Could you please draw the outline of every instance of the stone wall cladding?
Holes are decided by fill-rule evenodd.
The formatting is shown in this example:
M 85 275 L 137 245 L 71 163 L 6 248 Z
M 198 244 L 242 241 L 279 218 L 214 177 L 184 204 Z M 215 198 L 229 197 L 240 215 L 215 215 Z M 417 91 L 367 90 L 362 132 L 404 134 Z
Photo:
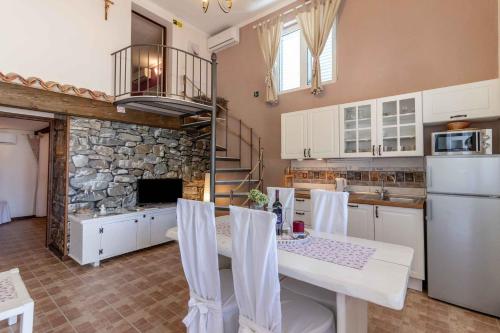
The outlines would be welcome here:
M 202 180 L 204 173 L 209 170 L 209 142 L 205 140 L 194 142 L 191 135 L 184 131 L 156 128 L 139 125 L 72 117 L 70 121 L 69 166 L 69 185 L 68 189 L 69 205 L 68 213 L 72 213 L 80 209 L 98 209 L 103 203 L 110 212 L 118 208 L 135 207 L 136 201 L 137 179 L 172 178 L 180 178 L 186 181 Z

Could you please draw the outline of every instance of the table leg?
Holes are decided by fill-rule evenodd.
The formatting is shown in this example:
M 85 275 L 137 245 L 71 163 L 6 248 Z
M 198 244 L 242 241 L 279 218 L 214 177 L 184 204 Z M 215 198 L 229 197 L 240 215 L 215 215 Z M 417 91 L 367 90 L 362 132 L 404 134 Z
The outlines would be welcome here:
M 25 305 L 24 307 L 24 311 L 21 318 L 21 323 L 20 332 L 23 333 L 32 333 L 33 331 L 33 327 L 34 307 L 34 303 L 32 302 L 30 303 Z
M 343 294 L 337 293 L 336 303 L 337 309 L 337 333 L 366 333 L 368 330 L 368 304 L 366 301 L 348 296 Z

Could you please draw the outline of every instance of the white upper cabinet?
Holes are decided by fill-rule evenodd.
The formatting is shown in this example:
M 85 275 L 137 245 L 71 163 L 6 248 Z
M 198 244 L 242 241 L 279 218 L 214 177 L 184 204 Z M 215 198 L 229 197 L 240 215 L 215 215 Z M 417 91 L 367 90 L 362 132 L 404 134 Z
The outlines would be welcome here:
M 495 79 L 467 84 L 423 91 L 423 124 L 431 124 L 462 120 L 487 119 L 500 118 L 500 105 L 499 101 L 500 87 L 498 79 Z
M 335 106 L 314 109 L 307 111 L 308 117 L 308 126 L 307 130 L 308 142 L 308 147 L 307 156 L 313 158 L 331 158 L 339 156 L 338 133 L 338 107 Z
M 307 113 L 304 111 L 285 113 L 281 115 L 281 155 L 282 159 L 302 159 L 307 157 Z
M 381 157 L 396 156 L 423 156 L 423 134 L 422 111 L 422 95 L 420 91 L 417 93 L 413 93 L 377 99 L 377 134 L 378 142 L 376 154 Z
M 376 100 L 370 100 L 359 102 L 340 105 L 340 157 L 364 157 L 375 156 L 376 152 L 375 146 L 376 144 Z
M 282 159 L 330 158 L 338 157 L 338 106 L 331 106 L 303 111 L 282 114 L 281 119 L 281 153 Z

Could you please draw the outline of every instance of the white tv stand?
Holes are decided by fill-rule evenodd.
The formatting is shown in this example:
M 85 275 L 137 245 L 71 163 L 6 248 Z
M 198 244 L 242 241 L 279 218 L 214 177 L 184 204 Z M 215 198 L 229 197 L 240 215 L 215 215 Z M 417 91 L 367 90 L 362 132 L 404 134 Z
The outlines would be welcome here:
M 92 263 L 95 267 L 99 266 L 101 260 L 171 241 L 165 234 L 168 229 L 176 226 L 176 203 L 146 208 L 119 214 L 112 214 L 101 216 L 96 216 L 92 214 L 79 214 L 69 215 L 70 227 L 70 245 L 69 256 L 81 265 Z

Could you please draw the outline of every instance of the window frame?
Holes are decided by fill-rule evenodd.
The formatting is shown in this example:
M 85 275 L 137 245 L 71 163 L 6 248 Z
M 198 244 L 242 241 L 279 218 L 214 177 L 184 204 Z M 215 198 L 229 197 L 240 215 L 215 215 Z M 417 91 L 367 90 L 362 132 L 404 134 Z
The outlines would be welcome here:
M 300 35 L 300 86 L 298 87 L 285 90 L 282 90 L 281 78 L 282 62 L 282 46 L 281 41 L 277 60 L 275 65 L 275 69 L 278 79 L 278 94 L 280 95 L 307 89 L 310 89 L 311 85 L 308 83 L 309 79 L 308 50 L 307 44 L 301 32 Z M 332 29 L 332 79 L 327 81 L 322 81 L 322 85 L 324 85 L 336 82 L 337 78 L 337 49 L 336 45 L 337 29 L 337 20 L 335 20 Z M 285 35 L 292 33 L 300 29 L 299 25 L 296 19 L 292 19 L 284 24 L 282 33 L 280 39 Z

